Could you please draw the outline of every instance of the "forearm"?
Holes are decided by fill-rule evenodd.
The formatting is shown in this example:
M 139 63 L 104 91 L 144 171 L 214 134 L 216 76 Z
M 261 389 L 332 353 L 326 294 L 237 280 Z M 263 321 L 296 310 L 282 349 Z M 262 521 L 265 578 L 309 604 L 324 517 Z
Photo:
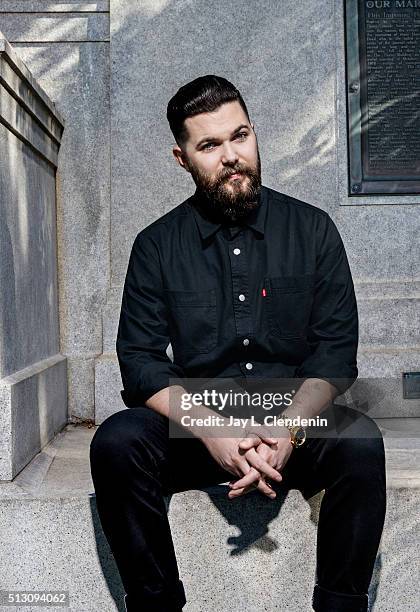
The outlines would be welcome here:
M 334 400 L 339 394 L 337 388 L 325 380 L 316 378 L 308 378 L 303 383 L 294 396 L 292 404 L 286 410 L 282 412 L 283 415 L 292 418 L 298 416 L 302 418 L 311 418 L 319 415 L 332 404 Z
M 187 412 L 181 408 L 182 394 L 188 394 L 187 390 L 179 385 L 174 385 L 161 390 L 152 396 L 145 402 L 146 406 L 161 414 L 182 427 L 204 442 L 209 434 L 214 434 L 215 429 L 213 425 L 207 426 L 200 426 L 194 425 L 196 419 L 203 419 L 207 417 L 217 418 L 220 427 L 223 420 L 226 425 L 226 420 L 214 410 L 203 405 L 190 405 Z M 227 428 L 225 426 L 222 431 L 227 432 Z M 188 419 L 182 418 L 188 415 Z

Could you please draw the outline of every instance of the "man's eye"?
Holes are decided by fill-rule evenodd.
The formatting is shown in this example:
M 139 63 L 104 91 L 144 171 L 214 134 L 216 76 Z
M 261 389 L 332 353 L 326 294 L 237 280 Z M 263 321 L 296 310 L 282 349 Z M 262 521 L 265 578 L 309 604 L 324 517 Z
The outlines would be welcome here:
M 237 137 L 243 140 L 244 139 L 247 137 L 247 133 L 245 132 L 241 132 L 237 134 Z
M 207 143 L 203 145 L 202 150 L 207 150 L 205 149 L 210 150 L 214 145 L 214 143 Z

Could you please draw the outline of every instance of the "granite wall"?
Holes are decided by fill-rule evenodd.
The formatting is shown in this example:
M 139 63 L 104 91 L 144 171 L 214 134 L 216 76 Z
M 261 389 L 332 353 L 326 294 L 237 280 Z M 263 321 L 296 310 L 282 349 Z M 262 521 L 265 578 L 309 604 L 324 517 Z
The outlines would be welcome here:
M 68 359 L 69 416 L 73 421 L 94 419 L 95 359 L 102 354 L 102 309 L 106 303 L 110 277 L 109 256 L 110 203 L 109 80 L 109 3 L 104 0 L 94 2 L 14 1 L 0 2 L 0 28 L 29 67 L 33 75 L 48 93 L 66 120 L 66 130 L 63 140 L 57 177 L 58 207 L 57 211 L 60 336 L 60 350 Z
M 420 348 L 419 329 L 420 267 L 418 239 L 420 232 L 420 198 L 411 196 L 348 198 L 347 188 L 346 100 L 344 70 L 344 3 L 333 0 L 312 1 L 274 0 L 221 2 L 201 0 L 112 0 L 108 2 L 26 2 L 1 2 L 0 24 L 67 119 L 59 178 L 59 255 L 61 350 L 69 359 L 69 407 L 71 419 L 94 419 L 99 423 L 109 414 L 124 407 L 120 397 L 121 382 L 115 354 L 115 342 L 121 294 L 130 248 L 137 232 L 190 195 L 194 187 L 190 177 L 177 166 L 171 154 L 172 138 L 165 117 L 167 101 L 182 84 L 204 73 L 220 74 L 233 81 L 243 94 L 256 127 L 262 159 L 263 183 L 322 208 L 332 216 L 343 236 L 353 273 L 360 311 L 360 376 L 392 381 L 393 393 L 385 394 L 375 416 L 420 416 L 419 400 L 401 400 L 401 371 L 418 370 Z
M 56 203 L 55 177 L 63 128 L 63 120 L 48 97 L 32 77 L 24 64 L 0 33 L 0 480 L 11 480 L 67 422 L 67 389 L 66 358 L 60 354 L 58 313 Z

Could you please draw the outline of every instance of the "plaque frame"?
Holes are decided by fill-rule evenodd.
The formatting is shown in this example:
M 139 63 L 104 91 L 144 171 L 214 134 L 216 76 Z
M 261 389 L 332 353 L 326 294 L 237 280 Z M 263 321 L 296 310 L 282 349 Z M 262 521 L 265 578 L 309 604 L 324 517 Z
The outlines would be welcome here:
M 365 53 L 360 43 L 359 30 L 359 0 L 344 0 L 345 44 L 345 69 L 347 116 L 348 185 L 348 196 L 353 197 L 375 195 L 387 196 L 404 195 L 420 195 L 420 176 L 412 179 L 402 175 L 393 174 L 390 178 L 381 177 L 376 179 L 367 178 L 364 174 L 363 161 L 363 156 L 367 154 L 367 149 L 363 142 L 367 131 L 367 104 L 366 100 L 367 84 L 365 73 Z

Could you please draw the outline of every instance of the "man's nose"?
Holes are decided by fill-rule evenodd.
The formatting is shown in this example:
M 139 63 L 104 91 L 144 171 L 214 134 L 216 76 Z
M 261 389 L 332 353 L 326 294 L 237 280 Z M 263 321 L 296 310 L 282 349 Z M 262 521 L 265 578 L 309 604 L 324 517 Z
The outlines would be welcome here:
M 223 164 L 228 164 L 228 165 L 236 163 L 238 160 L 238 155 L 235 150 L 231 143 L 227 143 L 223 145 L 223 153 L 222 158 L 221 160 Z

